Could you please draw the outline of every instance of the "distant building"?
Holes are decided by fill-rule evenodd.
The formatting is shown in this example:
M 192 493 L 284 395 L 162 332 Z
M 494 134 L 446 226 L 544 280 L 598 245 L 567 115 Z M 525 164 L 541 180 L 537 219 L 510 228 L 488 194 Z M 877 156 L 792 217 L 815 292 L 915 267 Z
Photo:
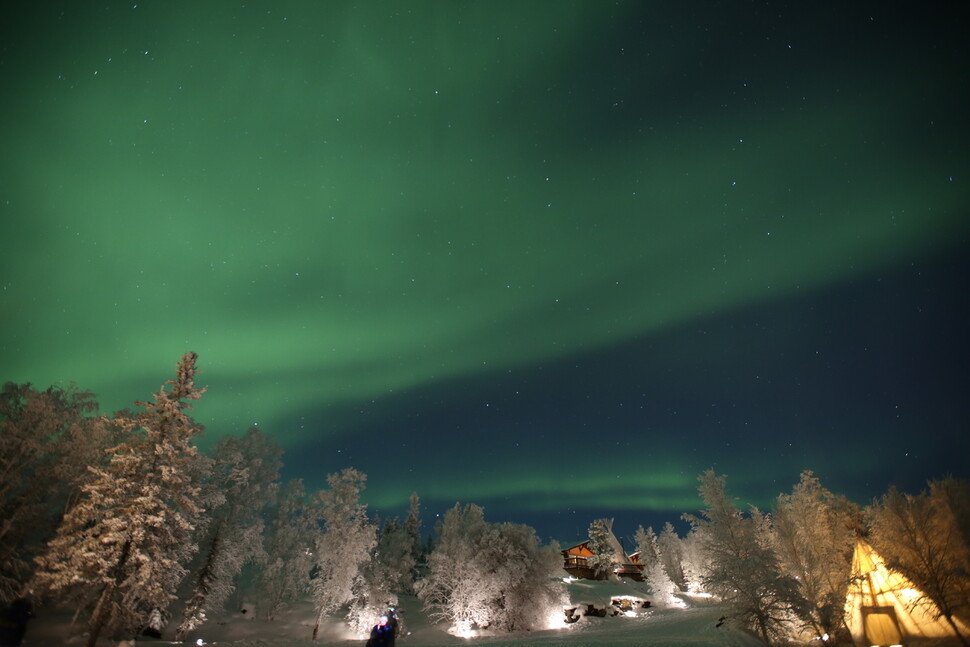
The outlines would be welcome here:
M 587 540 L 579 544 L 563 550 L 564 568 L 569 574 L 577 578 L 599 580 L 606 579 L 607 575 L 597 571 L 589 560 L 595 555 L 591 548 L 591 541 Z M 610 542 L 613 548 L 612 573 L 619 577 L 626 577 L 638 581 L 643 581 L 642 566 L 638 564 L 638 554 L 628 556 L 612 532 L 612 520 L 608 525 Z

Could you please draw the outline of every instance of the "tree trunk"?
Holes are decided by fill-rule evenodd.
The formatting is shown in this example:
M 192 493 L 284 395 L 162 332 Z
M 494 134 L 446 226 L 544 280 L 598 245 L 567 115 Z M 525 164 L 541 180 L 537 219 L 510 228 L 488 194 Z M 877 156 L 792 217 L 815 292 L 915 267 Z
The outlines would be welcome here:
M 964 647 L 970 647 L 970 643 L 966 637 L 962 635 L 959 629 L 954 621 L 951 612 L 943 615 L 951 627 L 953 629 L 954 633 Z
M 318 611 L 312 635 L 312 640 L 316 641 L 322 618 L 324 614 L 324 609 L 322 608 Z
M 89 636 L 85 647 L 95 647 L 97 640 L 107 618 L 107 607 L 110 599 L 113 595 L 116 583 L 112 582 L 105 585 L 91 618 L 89 622 L 88 630 Z
M 759 613 L 756 618 L 756 622 L 758 629 L 758 631 L 761 635 L 764 642 L 768 645 L 772 644 L 769 633 L 768 628 L 768 623 L 767 619 L 763 615 Z
M 111 598 L 113 597 L 121 576 L 121 572 L 129 556 L 131 544 L 131 540 L 127 539 L 124 544 L 118 561 L 113 570 L 112 578 L 105 586 L 89 622 L 89 636 L 85 647 L 94 647 L 108 617 Z
M 209 552 L 197 578 L 195 590 L 184 610 L 183 619 L 176 633 L 176 641 L 182 641 L 190 631 L 194 628 L 197 617 L 206 605 L 211 588 L 216 578 L 214 571 L 215 563 L 221 549 L 221 526 L 215 533 L 210 543 Z

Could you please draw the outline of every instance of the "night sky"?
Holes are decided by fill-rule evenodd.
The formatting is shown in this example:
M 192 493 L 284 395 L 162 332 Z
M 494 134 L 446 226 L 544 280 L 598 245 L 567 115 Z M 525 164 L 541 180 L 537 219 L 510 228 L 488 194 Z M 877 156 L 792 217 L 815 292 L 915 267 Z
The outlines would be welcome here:
M 21 3 L 0 18 L 0 381 L 77 385 L 95 392 L 106 413 L 151 396 L 187 350 L 196 350 L 208 391 L 193 414 L 207 429 L 201 445 L 256 424 L 285 448 L 285 475 L 322 488 L 326 474 L 351 465 L 369 475 L 365 500 L 379 515 L 399 514 L 417 490 L 430 518 L 459 501 L 483 504 L 488 520 L 530 523 L 544 539 L 579 540 L 596 517 L 614 516 L 621 536 L 700 508 L 696 476 L 712 466 L 741 500 L 766 506 L 809 468 L 831 489 L 864 504 L 893 484 L 911 492 L 946 474 L 970 478 L 967 404 L 970 148 L 966 3 L 826 2 L 254 2 L 82 1 Z

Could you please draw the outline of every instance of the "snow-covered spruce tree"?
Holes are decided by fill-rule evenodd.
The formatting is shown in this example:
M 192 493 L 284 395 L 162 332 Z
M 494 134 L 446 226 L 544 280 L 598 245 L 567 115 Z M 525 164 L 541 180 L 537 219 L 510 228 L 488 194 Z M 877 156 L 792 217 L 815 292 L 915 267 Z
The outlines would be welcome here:
M 33 560 L 53 536 L 65 510 L 70 508 L 77 499 L 81 486 L 92 478 L 87 466 L 104 464 L 103 454 L 108 436 L 108 427 L 98 418 L 88 416 L 98 408 L 92 394 L 78 391 L 73 385 L 65 389 L 53 386 L 42 392 L 27 384 L 6 383 L 0 393 L 0 604 L 6 604 L 19 597 L 35 566 Z
M 463 508 L 457 503 L 437 526 L 438 542 L 428 558 L 428 573 L 415 584 L 418 595 L 434 619 L 449 622 L 453 634 L 468 637 L 476 628 L 500 631 L 529 630 L 543 627 L 552 615 L 561 614 L 563 593 L 561 582 L 554 577 L 562 569 L 562 557 L 557 545 L 551 544 L 541 548 L 533 528 L 519 524 L 490 524 L 485 522 L 482 508 L 471 504 Z
M 621 556 L 616 554 L 612 531 L 613 521 L 608 519 L 598 519 L 591 522 L 588 531 L 590 542 L 590 549 L 593 554 L 587 561 L 599 577 L 606 578 L 613 574 L 614 565 L 621 561 Z
M 659 554 L 655 534 L 651 526 L 645 530 L 641 524 L 634 533 L 634 542 L 635 542 L 640 564 L 647 564 L 652 562 L 659 561 Z
M 310 575 L 314 561 L 314 549 L 322 520 L 319 507 L 309 501 L 305 493 L 302 480 L 296 479 L 287 483 L 278 493 L 275 505 L 270 508 L 262 558 L 257 564 L 257 589 L 259 593 L 259 607 L 267 620 L 272 621 L 291 603 L 310 591 Z
M 787 639 L 798 626 L 805 604 L 798 591 L 797 581 L 783 573 L 778 559 L 772 549 L 772 539 L 767 534 L 769 527 L 763 515 L 753 507 L 748 516 L 743 516 L 728 496 L 726 489 L 726 478 L 709 470 L 699 477 L 700 485 L 699 490 L 706 507 L 701 513 L 702 517 L 688 517 L 689 522 L 700 530 L 706 543 L 705 550 L 710 560 L 709 572 L 704 581 L 705 590 L 720 598 L 728 618 L 755 633 L 768 644 Z
M 221 610 L 236 584 L 236 580 L 245 564 L 259 558 L 262 547 L 263 509 L 274 499 L 278 484 L 282 449 L 253 426 L 242 439 L 231 435 L 220 439 L 214 450 L 211 470 L 205 486 L 221 494 L 224 502 L 210 511 L 206 533 L 202 540 L 200 554 L 201 560 L 193 574 L 191 596 L 186 603 L 182 619 L 176 634 L 176 640 L 183 640 L 190 631 L 204 623 L 208 612 Z
M 65 516 L 45 555 L 37 559 L 39 567 L 32 585 L 43 594 L 70 596 L 90 610 L 87 646 L 93 647 L 103 629 L 117 637 L 130 638 L 147 625 L 154 612 L 164 614 L 185 571 L 184 567 L 196 548 L 189 539 L 202 511 L 197 504 L 199 489 L 188 474 L 197 451 L 193 441 L 201 428 L 186 414 L 190 400 L 199 400 L 204 390 L 194 387 L 197 354 L 187 352 L 178 364 L 176 378 L 159 389 L 151 403 L 135 403 L 146 410 L 138 415 L 117 417 L 111 422 L 132 433 L 131 439 L 111 449 L 111 458 L 107 467 L 94 469 L 94 480 L 83 487 L 83 497 Z
M 963 635 L 953 616 L 965 618 L 970 610 L 970 549 L 964 541 L 960 526 L 967 522 L 959 518 L 962 511 L 957 502 L 967 499 L 968 483 L 947 478 L 943 481 L 931 481 L 928 489 L 917 495 L 903 494 L 894 487 L 864 510 L 871 529 L 870 539 L 873 546 L 886 560 L 888 566 L 899 571 L 913 582 L 926 598 L 933 602 L 964 645 L 970 645 L 970 636 Z
M 681 590 L 687 589 L 683 566 L 683 549 L 682 542 L 671 522 L 666 522 L 657 539 L 658 550 L 662 564 L 671 581 Z
M 811 471 L 804 471 L 791 494 L 779 495 L 773 515 L 775 549 L 780 559 L 784 572 L 796 579 L 808 613 L 802 620 L 812 629 L 813 637 L 825 635 L 836 636 L 844 628 L 845 602 L 851 572 L 851 560 L 857 532 L 860 528 L 861 512 L 857 505 L 825 489 Z
M 677 591 L 676 585 L 672 582 L 662 564 L 656 536 L 652 528 L 645 529 L 639 525 L 634 537 L 639 555 L 639 560 L 643 569 L 642 574 L 652 593 L 652 602 L 655 606 L 666 607 L 676 604 L 678 600 L 675 595 Z
M 703 593 L 703 580 L 708 574 L 708 566 L 709 560 L 704 549 L 704 540 L 696 528 L 692 528 L 682 540 L 683 556 L 683 569 L 686 591 L 692 593 Z
M 368 521 L 365 505 L 360 503 L 360 494 L 364 487 L 366 475 L 352 468 L 347 468 L 336 474 L 331 474 L 327 477 L 329 489 L 318 492 L 316 496 L 319 503 L 324 524 L 322 532 L 318 535 L 314 551 L 315 576 L 311 584 L 312 597 L 315 605 L 316 617 L 312 638 L 316 640 L 323 617 L 348 605 L 363 586 L 362 570 L 376 544 L 376 526 Z
M 413 575 L 416 562 L 412 538 L 405 527 L 395 518 L 386 523 L 379 537 L 377 546 L 376 559 L 381 564 L 388 590 L 398 593 L 407 593 L 413 588 Z

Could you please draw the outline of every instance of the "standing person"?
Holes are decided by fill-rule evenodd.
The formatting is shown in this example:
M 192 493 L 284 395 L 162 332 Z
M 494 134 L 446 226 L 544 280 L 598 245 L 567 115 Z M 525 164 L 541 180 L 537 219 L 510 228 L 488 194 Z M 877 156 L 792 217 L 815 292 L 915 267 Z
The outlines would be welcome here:
M 381 617 L 379 623 L 372 628 L 368 642 L 366 643 L 366 647 L 392 647 L 394 643 L 394 628 L 389 625 L 389 619 L 386 615 Z
M 398 625 L 396 610 L 392 607 L 388 609 L 387 616 L 388 620 L 386 625 L 390 628 L 389 635 L 389 639 L 387 643 L 388 647 L 394 647 Z

